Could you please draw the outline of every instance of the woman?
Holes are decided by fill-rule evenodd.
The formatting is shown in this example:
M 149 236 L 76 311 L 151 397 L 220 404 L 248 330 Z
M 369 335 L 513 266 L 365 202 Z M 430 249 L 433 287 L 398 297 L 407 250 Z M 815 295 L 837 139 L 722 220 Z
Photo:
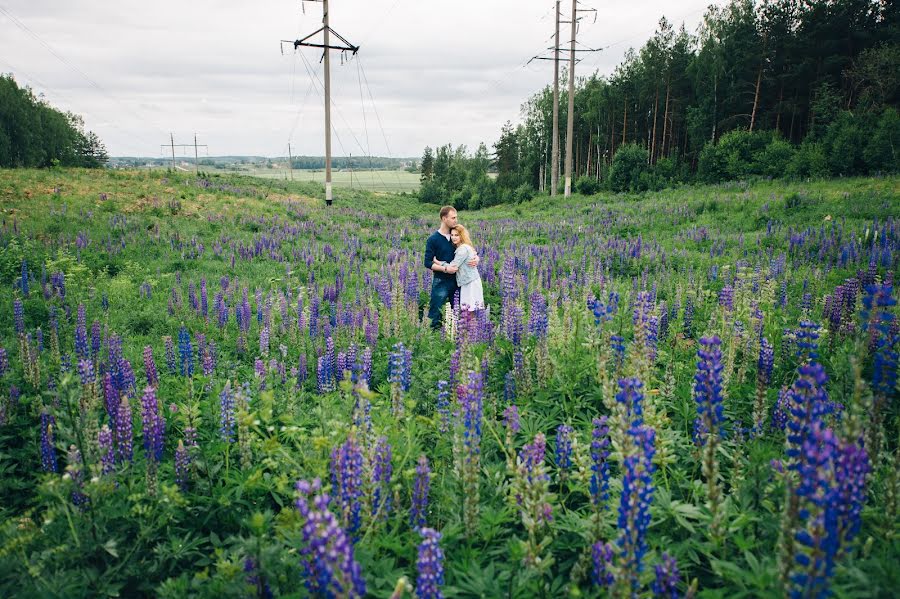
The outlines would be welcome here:
M 457 224 L 450 231 L 450 239 L 455 248 L 454 260 L 447 265 L 459 268 L 456 272 L 456 281 L 460 291 L 460 308 L 471 312 L 485 307 L 482 283 L 478 268 L 467 264 L 477 253 L 471 241 L 468 231 L 464 226 Z M 440 261 L 435 257 L 434 262 L 438 264 L 447 264 Z

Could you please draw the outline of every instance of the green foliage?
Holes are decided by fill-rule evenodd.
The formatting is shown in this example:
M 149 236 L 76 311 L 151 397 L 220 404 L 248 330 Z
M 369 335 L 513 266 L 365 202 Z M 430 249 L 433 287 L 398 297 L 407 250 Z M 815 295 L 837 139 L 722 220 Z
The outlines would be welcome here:
M 84 132 L 82 118 L 71 113 L 63 113 L 53 108 L 43 100 L 35 97 L 30 88 L 19 88 L 15 80 L 9 75 L 0 75 L 0 167 L 30 167 L 75 166 L 97 168 L 104 165 L 108 157 L 101 141 L 93 132 Z
M 641 174 L 648 170 L 648 151 L 638 144 L 628 144 L 619 148 L 614 157 L 610 169 L 608 186 L 614 192 L 628 191 L 638 191 L 642 190 Z
M 601 183 L 594 177 L 585 175 L 585 176 L 580 177 L 575 181 L 574 188 L 577 193 L 587 196 L 596 194 L 601 190 Z

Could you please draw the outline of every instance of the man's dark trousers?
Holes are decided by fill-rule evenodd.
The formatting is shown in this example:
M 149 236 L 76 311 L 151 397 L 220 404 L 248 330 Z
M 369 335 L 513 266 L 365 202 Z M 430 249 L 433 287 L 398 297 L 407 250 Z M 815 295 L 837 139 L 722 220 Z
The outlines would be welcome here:
M 442 315 L 444 306 L 448 301 L 452 302 L 453 297 L 458 290 L 458 287 L 456 283 L 455 276 L 446 278 L 435 276 L 433 280 L 428 315 L 432 322 L 432 329 L 440 329 L 442 322 Z

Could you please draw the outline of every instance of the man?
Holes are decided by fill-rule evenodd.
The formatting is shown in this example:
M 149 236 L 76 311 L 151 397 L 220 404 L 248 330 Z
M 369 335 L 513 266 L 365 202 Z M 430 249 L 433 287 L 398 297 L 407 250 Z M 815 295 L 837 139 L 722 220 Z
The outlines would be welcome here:
M 456 209 L 451 206 L 443 206 L 440 210 L 441 226 L 427 239 L 424 260 L 424 266 L 433 271 L 433 279 L 428 316 L 432 322 L 432 329 L 440 329 L 442 322 L 442 315 L 444 304 L 451 300 L 458 289 L 456 278 L 457 267 L 446 264 L 436 264 L 434 260 L 435 256 L 440 262 L 448 263 L 453 261 L 455 249 L 450 240 L 450 231 L 457 223 L 458 218 Z M 474 267 L 478 265 L 479 259 L 478 255 L 467 263 Z

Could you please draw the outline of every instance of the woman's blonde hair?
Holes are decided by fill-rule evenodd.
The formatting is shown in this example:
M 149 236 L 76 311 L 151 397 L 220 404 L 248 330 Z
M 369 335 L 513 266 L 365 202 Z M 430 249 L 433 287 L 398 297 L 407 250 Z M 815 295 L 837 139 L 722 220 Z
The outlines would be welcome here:
M 470 246 L 473 246 L 468 230 L 462 225 L 457 225 L 453 227 L 452 226 L 451 231 L 457 231 L 460 237 L 461 244 L 466 244 Z

